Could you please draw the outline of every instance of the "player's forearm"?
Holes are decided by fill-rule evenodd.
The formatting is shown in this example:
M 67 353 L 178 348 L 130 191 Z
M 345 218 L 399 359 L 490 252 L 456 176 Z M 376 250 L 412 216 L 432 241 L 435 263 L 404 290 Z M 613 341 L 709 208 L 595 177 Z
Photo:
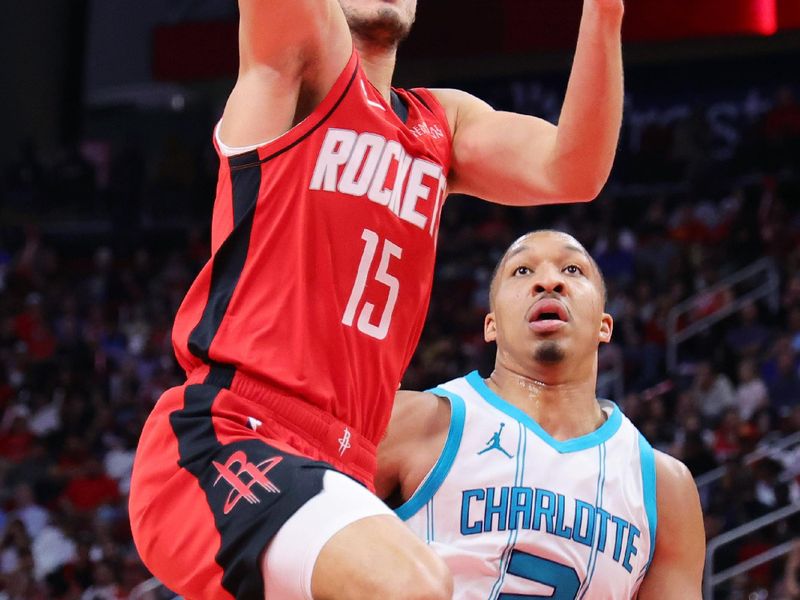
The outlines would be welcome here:
M 285 0 L 239 0 L 240 26 L 239 44 L 241 68 L 245 69 L 265 63 L 273 64 L 285 61 L 287 57 L 305 54 L 310 45 L 323 43 L 326 33 L 336 29 L 333 23 L 343 20 L 340 7 L 334 0 L 293 0 L 289 3 Z
M 559 121 L 557 135 L 551 163 L 553 178 L 573 196 L 590 200 L 598 194 L 607 180 L 611 170 L 618 142 L 623 110 L 623 76 L 621 42 L 622 0 L 585 0 L 583 14 L 573 67 Z

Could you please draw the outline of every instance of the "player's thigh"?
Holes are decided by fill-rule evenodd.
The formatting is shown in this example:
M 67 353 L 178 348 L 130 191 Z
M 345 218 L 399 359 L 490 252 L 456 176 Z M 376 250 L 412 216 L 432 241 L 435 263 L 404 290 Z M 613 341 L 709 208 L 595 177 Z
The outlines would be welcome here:
M 384 503 L 359 484 L 338 472 L 328 471 L 324 477 L 322 491 L 303 506 L 284 524 L 266 550 L 262 563 L 267 600 L 328 600 L 392 598 L 436 600 L 449 597 L 450 576 L 443 562 L 409 531 Z

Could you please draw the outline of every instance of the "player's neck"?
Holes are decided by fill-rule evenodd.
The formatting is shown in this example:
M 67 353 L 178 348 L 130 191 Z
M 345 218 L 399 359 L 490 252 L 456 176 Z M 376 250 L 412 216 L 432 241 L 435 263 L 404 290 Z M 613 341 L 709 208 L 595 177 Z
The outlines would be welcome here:
M 525 412 L 532 418 L 550 435 L 557 440 L 562 441 L 579 437 L 593 432 L 605 422 L 606 416 L 599 404 L 595 394 L 596 380 L 596 370 L 586 376 L 566 369 L 560 370 L 549 369 L 540 373 L 525 373 L 496 363 L 494 370 L 487 381 L 487 385 L 503 399 Z
M 381 94 L 388 103 L 390 100 L 390 93 L 396 60 L 396 48 L 388 48 L 370 43 L 354 36 L 354 44 L 360 56 L 363 68 L 369 80 Z

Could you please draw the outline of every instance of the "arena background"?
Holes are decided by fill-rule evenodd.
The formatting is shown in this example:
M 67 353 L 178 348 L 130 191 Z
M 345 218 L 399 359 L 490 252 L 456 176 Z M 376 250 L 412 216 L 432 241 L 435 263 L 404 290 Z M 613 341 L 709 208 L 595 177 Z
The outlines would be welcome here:
M 489 374 L 494 350 L 483 343 L 481 329 L 491 268 L 509 242 L 527 229 L 552 227 L 569 231 L 587 246 L 605 272 L 615 326 L 614 343 L 602 349 L 599 394 L 617 401 L 655 446 L 684 460 L 698 480 L 710 545 L 704 598 L 796 598 L 800 553 L 800 245 L 800 0 L 628 0 L 625 30 L 626 112 L 617 164 L 605 192 L 592 204 L 512 210 L 453 196 L 444 209 L 435 286 L 427 326 L 404 386 L 419 389 L 474 369 Z M 208 225 L 217 167 L 209 136 L 236 73 L 236 4 L 231 0 L 30 0 L 5 4 L 0 36 L 4 142 L 0 151 L 0 599 L 169 598 L 140 564 L 131 541 L 125 506 L 131 463 L 140 427 L 160 392 L 183 380 L 170 349 L 170 325 L 180 299 L 208 254 Z M 420 0 L 418 25 L 399 56 L 398 84 L 463 87 L 501 108 L 557 119 L 580 15 L 580 0 Z

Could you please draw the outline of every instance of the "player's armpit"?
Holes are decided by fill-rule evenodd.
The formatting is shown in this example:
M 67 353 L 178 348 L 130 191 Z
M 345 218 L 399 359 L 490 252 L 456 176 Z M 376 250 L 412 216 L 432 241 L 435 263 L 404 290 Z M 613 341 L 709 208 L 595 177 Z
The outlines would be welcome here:
M 337 0 L 265 0 L 239 0 L 240 18 L 240 28 L 239 45 L 241 69 L 245 70 L 259 64 L 286 63 L 286 57 L 295 57 L 303 63 L 328 60 L 324 54 L 342 44 L 349 47 L 352 43 L 344 16 Z
M 639 600 L 701 600 L 702 577 L 705 557 L 705 535 L 701 508 L 697 489 L 690 473 L 682 463 L 658 451 L 656 455 L 658 521 L 656 546 L 653 561 L 644 579 L 638 595 Z
M 240 28 L 239 43 L 240 65 L 238 79 L 225 108 L 220 137 L 227 146 L 240 147 L 260 144 L 280 136 L 311 113 L 327 94 L 352 55 L 352 39 L 338 0 L 240 0 Z

